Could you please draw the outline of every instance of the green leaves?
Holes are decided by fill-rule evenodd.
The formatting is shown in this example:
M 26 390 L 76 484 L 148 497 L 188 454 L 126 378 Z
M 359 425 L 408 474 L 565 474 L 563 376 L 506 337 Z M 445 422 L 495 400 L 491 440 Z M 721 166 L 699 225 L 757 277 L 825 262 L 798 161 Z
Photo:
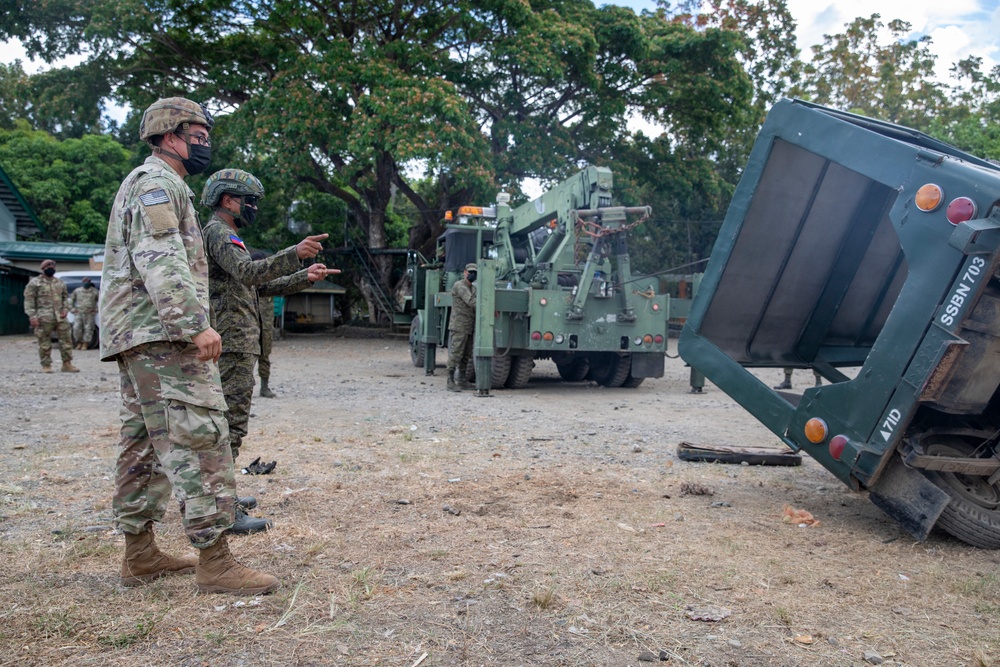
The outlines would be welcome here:
M 813 60 L 805 67 L 803 84 L 796 92 L 818 103 L 833 106 L 864 115 L 919 128 L 927 127 L 930 118 L 945 105 L 946 93 L 943 85 L 934 81 L 935 56 L 929 50 L 930 38 L 908 39 L 911 29 L 910 23 L 897 20 L 884 23 L 878 13 L 867 18 L 859 17 L 846 26 L 844 32 L 824 36 L 824 43 L 813 47 Z M 888 32 L 889 39 L 883 42 L 879 36 L 882 31 Z
M 73 242 L 103 243 L 113 198 L 121 180 L 129 172 L 131 154 L 109 136 L 87 135 L 79 139 L 59 140 L 44 131 L 29 129 L 26 122 L 20 120 L 12 130 L 0 131 L 0 162 L 18 189 L 41 219 L 51 240 Z

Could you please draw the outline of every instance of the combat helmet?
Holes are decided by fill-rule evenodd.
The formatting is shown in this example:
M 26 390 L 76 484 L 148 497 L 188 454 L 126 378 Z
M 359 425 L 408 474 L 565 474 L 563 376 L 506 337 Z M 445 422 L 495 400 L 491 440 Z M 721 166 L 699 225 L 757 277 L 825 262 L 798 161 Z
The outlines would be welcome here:
M 224 193 L 236 196 L 252 195 L 261 200 L 264 196 L 264 188 L 261 182 L 249 172 L 238 169 L 228 168 L 213 173 L 207 180 L 203 190 L 201 204 L 209 208 L 214 208 L 218 206 Z
M 176 131 L 178 127 L 188 124 L 201 124 L 211 130 L 214 125 L 214 120 L 204 105 L 192 101 L 182 97 L 171 97 L 158 100 L 148 107 L 143 114 L 139 131 L 140 139 L 149 143 L 153 137 Z

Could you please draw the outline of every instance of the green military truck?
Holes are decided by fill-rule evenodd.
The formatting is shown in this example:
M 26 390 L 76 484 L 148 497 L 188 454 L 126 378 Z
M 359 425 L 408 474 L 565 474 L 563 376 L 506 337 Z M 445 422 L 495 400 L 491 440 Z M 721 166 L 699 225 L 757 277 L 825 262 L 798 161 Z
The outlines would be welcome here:
M 808 453 L 853 490 L 868 491 L 871 500 L 919 540 L 937 527 L 970 544 L 991 549 L 1000 547 L 1000 298 L 1000 168 L 916 131 L 799 101 L 784 100 L 770 110 L 723 225 L 680 340 L 680 355 L 732 397 L 794 450 Z M 773 390 L 748 370 L 767 367 L 815 369 L 832 384 L 806 389 L 801 395 Z
M 482 396 L 492 389 L 525 387 L 537 360 L 552 359 L 565 382 L 589 379 L 607 387 L 637 387 L 646 377 L 663 377 L 670 298 L 660 290 L 658 278 L 636 276 L 631 269 L 627 246 L 628 232 L 650 215 L 650 208 L 612 206 L 612 172 L 606 168 L 590 167 L 522 206 L 510 208 L 508 195 L 500 193 L 493 207 L 462 207 L 445 227 L 433 261 L 412 261 L 408 269 L 412 277 L 414 313 L 410 331 L 411 361 L 433 375 L 437 349 L 447 345 L 447 326 L 451 303 L 450 289 L 467 263 L 478 263 L 476 328 L 474 338 L 474 368 L 467 369 Z

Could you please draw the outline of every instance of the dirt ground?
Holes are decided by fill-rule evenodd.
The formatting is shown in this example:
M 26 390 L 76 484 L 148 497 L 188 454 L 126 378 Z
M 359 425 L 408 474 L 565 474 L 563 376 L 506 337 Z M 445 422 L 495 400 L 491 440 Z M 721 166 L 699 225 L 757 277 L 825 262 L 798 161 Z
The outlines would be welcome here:
M 675 455 L 678 442 L 778 447 L 771 434 L 710 383 L 703 395 L 688 394 L 687 371 L 679 360 L 667 360 L 667 376 L 630 390 L 558 382 L 554 364 L 539 361 L 527 390 L 493 392 L 490 398 L 445 392 L 443 367 L 433 378 L 411 365 L 405 337 L 343 331 L 338 335 L 292 336 L 275 344 L 272 385 L 280 397 L 256 400 L 240 465 L 258 456 L 279 462 L 271 476 L 237 476 L 240 494 L 254 494 L 276 527 L 265 535 L 232 538 L 234 552 L 243 562 L 280 576 L 284 586 L 274 595 L 246 599 L 197 593 L 192 576 L 170 577 L 140 589 L 124 589 L 117 581 L 124 539 L 111 529 L 110 500 L 118 418 L 117 367 L 97 361 L 97 351 L 76 352 L 81 374 L 40 374 L 33 337 L 0 337 L 0 661 L 0 665 L 142 665 L 146 666 L 359 665 L 424 666 L 455 665 L 636 666 L 650 664 L 725 666 L 1000 665 L 999 553 L 977 550 L 939 534 L 920 544 L 810 459 L 795 469 L 681 462 Z M 173 553 L 189 552 L 173 502 L 157 540 Z M 781 520 L 784 506 L 811 511 L 820 525 L 803 528 Z M 769 371 L 764 381 L 780 382 L 780 371 Z

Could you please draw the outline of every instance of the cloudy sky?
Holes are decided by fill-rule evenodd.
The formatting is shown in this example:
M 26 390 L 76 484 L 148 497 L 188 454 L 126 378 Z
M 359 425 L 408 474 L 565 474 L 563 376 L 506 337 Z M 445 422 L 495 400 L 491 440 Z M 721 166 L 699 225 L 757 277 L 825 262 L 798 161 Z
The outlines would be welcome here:
M 883 24 L 895 19 L 901 19 L 911 24 L 914 39 L 928 34 L 932 39 L 931 51 L 937 56 L 937 74 L 944 81 L 952 64 L 971 55 L 982 56 L 986 71 L 1000 62 L 1000 0 L 787 0 L 788 7 L 796 21 L 801 59 L 807 61 L 811 58 L 811 46 L 822 43 L 824 34 L 835 34 L 842 31 L 845 25 L 858 16 L 868 17 L 876 13 L 881 16 Z M 638 10 L 656 8 L 655 0 L 613 0 L 608 3 L 628 6 Z

